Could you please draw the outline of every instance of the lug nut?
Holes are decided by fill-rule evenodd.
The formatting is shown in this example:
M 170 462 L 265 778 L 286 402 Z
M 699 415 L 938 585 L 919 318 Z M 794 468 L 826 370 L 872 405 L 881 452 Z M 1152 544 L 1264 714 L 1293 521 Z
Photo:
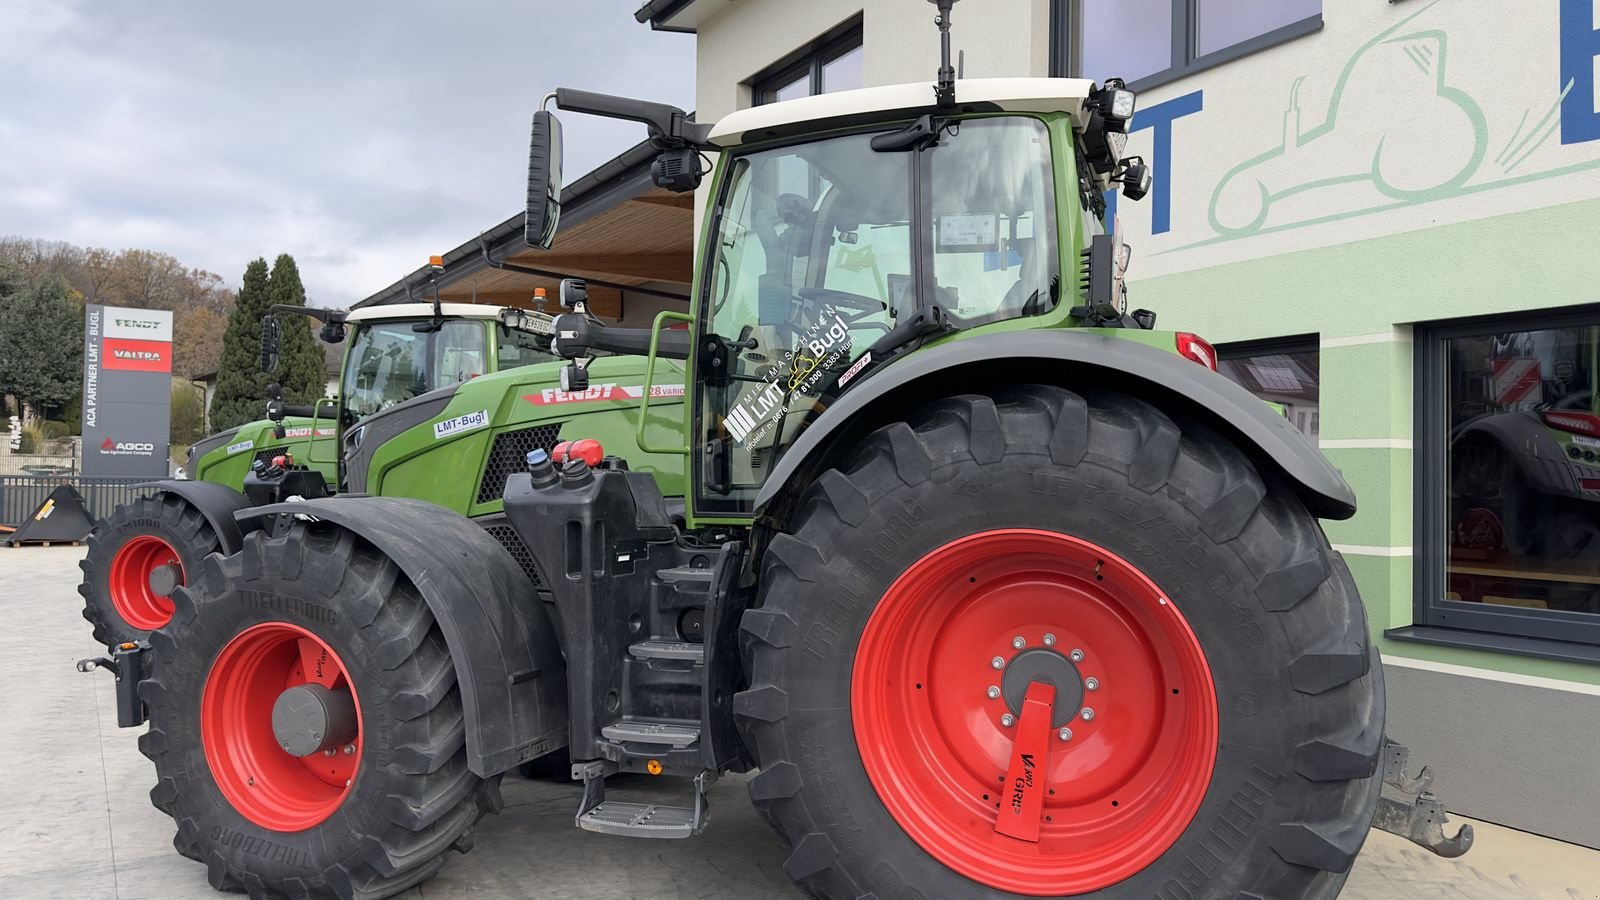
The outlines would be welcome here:
M 1084 652 L 1080 649 L 1074 648 L 1070 653 L 1070 657 L 1073 662 L 1081 662 L 1084 658 Z
M 1045 646 L 1053 646 L 1056 642 L 1056 635 L 1048 633 L 1043 636 L 1043 642 Z
M 1005 661 L 1001 656 L 995 656 L 991 662 L 992 667 L 997 670 L 1004 669 Z
M 346 744 L 343 751 L 345 755 L 352 755 L 355 751 L 353 744 Z
M 989 686 L 986 692 L 989 699 L 998 699 L 1001 694 L 1001 689 L 997 686 Z
M 324 751 L 324 755 L 328 757 L 334 757 L 336 752 L 331 746 Z
M 1080 717 L 1086 722 L 1094 720 L 1095 714 L 1094 709 L 1085 707 L 1081 712 Z
M 1062 727 L 1058 732 L 1060 740 L 1065 741 L 1070 741 L 1072 737 L 1072 732 L 1070 728 Z
M 1014 649 L 1018 649 L 1019 650 L 1026 646 L 1026 640 L 1021 636 L 1015 636 L 1011 643 Z
M 1099 685 L 1098 679 L 1094 677 L 1088 677 L 1085 682 L 1085 687 L 1090 691 L 1094 691 L 1098 689 Z
M 1003 726 L 1009 728 L 1016 722 L 1014 716 L 1009 713 L 1003 714 L 1000 721 Z

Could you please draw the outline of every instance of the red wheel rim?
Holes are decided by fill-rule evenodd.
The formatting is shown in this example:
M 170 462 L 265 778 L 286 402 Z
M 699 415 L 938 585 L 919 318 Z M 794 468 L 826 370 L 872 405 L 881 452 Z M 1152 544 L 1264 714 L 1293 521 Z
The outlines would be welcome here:
M 254 625 L 233 638 L 221 651 L 207 676 L 201 704 L 203 746 L 210 770 L 223 794 L 237 811 L 257 825 L 280 832 L 302 831 L 323 822 L 339 807 L 353 784 L 362 754 L 361 711 L 356 697 L 357 735 L 350 744 L 306 757 L 292 756 L 279 745 L 272 728 L 272 709 L 280 693 L 289 688 L 307 684 L 355 690 L 341 659 L 325 642 L 304 628 L 283 621 Z
M 182 563 L 176 551 L 165 539 L 152 535 L 140 535 L 129 540 L 118 549 L 111 563 L 108 588 L 113 608 L 130 626 L 143 631 L 151 631 L 162 627 L 169 621 L 174 608 L 170 598 L 155 593 L 150 584 L 151 574 L 159 567 L 170 564 L 178 567 L 179 575 L 178 584 L 184 584 Z
M 1193 819 L 1210 783 L 1218 739 L 1216 694 L 1204 653 L 1183 615 L 1139 569 L 1087 541 L 1054 532 L 1016 529 L 982 532 L 946 544 L 917 561 L 892 584 L 864 628 L 853 671 L 852 721 L 865 770 L 890 815 L 923 850 L 954 871 L 990 887 L 1030 895 L 1080 894 L 1108 887 L 1141 871 L 1169 849 Z M 1070 659 L 1081 649 L 1082 704 L 1095 711 L 1090 721 L 1073 708 L 1068 740 L 1052 725 L 1038 844 L 1000 835 L 994 830 L 1016 727 L 1002 725 L 1008 697 L 990 698 L 1018 653 L 1044 648 Z

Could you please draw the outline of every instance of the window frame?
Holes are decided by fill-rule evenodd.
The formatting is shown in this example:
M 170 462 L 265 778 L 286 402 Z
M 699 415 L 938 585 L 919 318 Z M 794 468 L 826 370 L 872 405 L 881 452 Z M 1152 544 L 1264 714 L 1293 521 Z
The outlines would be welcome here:
M 752 107 L 774 103 L 777 89 L 787 86 L 803 77 L 808 77 L 808 97 L 823 93 L 823 70 L 829 64 L 858 49 L 864 49 L 864 31 L 861 16 L 856 17 L 833 29 L 753 76 L 746 82 L 751 89 Z
M 1414 333 L 1413 568 L 1413 625 L 1390 629 L 1385 635 L 1398 639 L 1467 646 L 1549 658 L 1600 661 L 1600 615 L 1553 610 L 1540 610 L 1448 600 L 1448 518 L 1449 412 L 1445 394 L 1449 383 L 1447 342 L 1453 339 L 1480 336 L 1498 331 L 1536 331 L 1578 326 L 1600 326 L 1600 304 L 1419 324 Z
M 1171 65 L 1167 68 L 1131 81 L 1128 86 L 1137 92 L 1147 90 L 1321 30 L 1323 26 L 1323 12 L 1279 27 L 1207 54 L 1199 54 L 1198 8 L 1200 0 L 1172 0 Z M 1113 76 L 1117 73 L 1081 73 L 1082 0 L 1053 0 L 1051 7 L 1051 75 L 1059 77 L 1087 77 L 1098 79 Z

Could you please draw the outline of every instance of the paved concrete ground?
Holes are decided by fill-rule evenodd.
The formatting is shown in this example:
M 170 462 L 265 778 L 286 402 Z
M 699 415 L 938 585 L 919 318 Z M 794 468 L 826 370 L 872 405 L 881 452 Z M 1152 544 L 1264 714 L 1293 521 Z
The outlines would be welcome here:
M 82 551 L 69 548 L 0 549 L 0 605 L 7 627 L 0 635 L 0 699 L 7 723 L 0 737 L 0 898 L 158 898 L 164 900 L 213 897 L 201 865 L 179 857 L 171 848 L 172 823 L 146 799 L 154 772 L 136 747 L 136 731 L 115 728 L 112 680 L 104 674 L 79 675 L 71 664 L 94 651 L 75 590 Z M 405 897 L 458 897 L 590 900 L 594 898 L 740 898 L 798 898 L 781 869 L 787 849 L 751 810 L 740 779 L 724 780 L 713 792 L 714 823 L 702 837 L 685 841 L 637 841 L 586 833 L 571 825 L 579 794 L 576 787 L 507 779 L 506 810 L 481 824 L 475 850 Z M 1343 896 L 1347 900 L 1532 900 L 1600 900 L 1600 853 L 1479 822 L 1477 846 L 1460 861 L 1440 860 L 1391 835 L 1376 833 L 1369 839 Z M 1593 784 L 1567 791 L 1552 785 L 1551 798 L 1595 797 Z

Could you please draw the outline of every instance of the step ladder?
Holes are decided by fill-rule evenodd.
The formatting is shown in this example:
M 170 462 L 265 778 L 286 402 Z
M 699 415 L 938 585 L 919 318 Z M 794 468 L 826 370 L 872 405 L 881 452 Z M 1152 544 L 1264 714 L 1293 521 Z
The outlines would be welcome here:
M 693 778 L 694 802 L 693 807 L 680 807 L 654 803 L 629 802 L 605 799 L 605 776 L 616 769 L 603 761 L 574 764 L 574 776 L 583 779 L 584 791 L 576 821 L 578 827 L 591 832 L 629 837 L 663 839 L 682 839 L 700 834 L 709 822 L 709 806 L 705 791 L 717 780 L 717 773 L 703 770 Z

